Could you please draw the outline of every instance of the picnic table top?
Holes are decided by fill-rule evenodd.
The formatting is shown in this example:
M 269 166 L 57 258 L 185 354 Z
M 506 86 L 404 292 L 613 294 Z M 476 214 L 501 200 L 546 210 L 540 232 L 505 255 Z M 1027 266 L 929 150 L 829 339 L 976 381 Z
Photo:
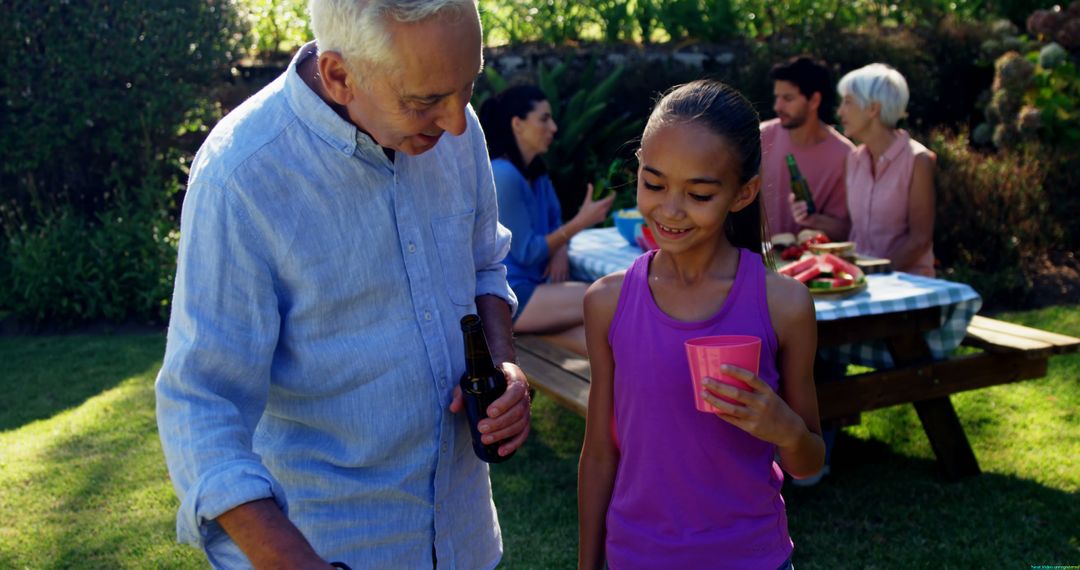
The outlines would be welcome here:
M 815 296 L 816 317 L 820 321 L 838 320 L 862 316 L 895 313 L 899 314 L 931 307 L 942 307 L 942 321 L 940 327 L 926 334 L 926 339 L 935 358 L 944 358 L 963 340 L 968 324 L 981 306 L 982 300 L 976 291 L 966 284 L 898 272 L 868 275 L 866 289 L 848 296 Z M 572 277 L 585 281 L 592 281 L 604 275 L 627 268 L 643 252 L 639 247 L 629 245 L 614 227 L 582 231 L 571 240 L 569 251 Z M 867 344 L 840 348 L 842 360 L 871 365 L 891 365 L 891 359 L 884 347 Z

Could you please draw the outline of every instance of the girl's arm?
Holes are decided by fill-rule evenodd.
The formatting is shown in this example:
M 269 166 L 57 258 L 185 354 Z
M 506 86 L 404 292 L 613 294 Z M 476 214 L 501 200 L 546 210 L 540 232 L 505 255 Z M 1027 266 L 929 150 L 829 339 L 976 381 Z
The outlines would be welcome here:
M 935 212 L 935 193 L 933 181 L 935 158 L 931 153 L 921 153 L 915 157 L 908 201 L 908 237 L 887 255 L 897 269 L 903 270 L 912 266 L 932 242 Z
M 614 441 L 612 430 L 614 426 L 613 391 L 614 362 L 608 336 L 625 273 L 616 273 L 600 279 L 589 288 L 584 299 L 584 311 L 587 347 L 590 359 L 591 377 L 585 436 L 579 464 L 578 487 L 579 532 L 579 569 L 603 569 L 606 531 L 605 521 L 620 455 Z
M 812 298 L 804 285 L 794 280 L 771 273 L 767 281 L 768 300 L 772 321 L 777 332 L 779 347 L 778 364 L 780 379 L 780 396 L 799 419 L 793 432 L 778 447 L 781 466 L 795 478 L 809 477 L 820 471 L 824 463 L 825 447 L 822 437 L 813 372 L 814 362 L 817 349 L 817 334 L 816 317 Z
M 822 438 L 812 371 L 817 342 L 815 313 L 812 300 L 806 287 L 793 279 L 770 273 L 766 282 L 770 318 L 777 333 L 779 348 L 778 358 L 779 394 L 755 374 L 742 369 L 726 366 L 721 370 L 747 384 L 749 389 L 745 390 L 709 379 L 705 383 L 705 399 L 718 409 L 717 416 L 754 436 L 777 446 L 783 469 L 796 478 L 808 477 L 820 471 L 824 462 L 825 446 Z M 738 402 L 733 404 L 716 396 L 723 396 Z

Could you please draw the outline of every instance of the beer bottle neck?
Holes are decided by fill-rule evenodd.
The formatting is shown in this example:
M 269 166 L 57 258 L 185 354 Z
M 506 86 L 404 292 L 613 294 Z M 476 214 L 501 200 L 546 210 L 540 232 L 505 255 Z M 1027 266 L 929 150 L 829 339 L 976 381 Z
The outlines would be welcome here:
M 801 173 L 794 159 L 793 155 L 788 155 L 786 160 L 787 164 L 790 174 L 793 179 L 802 178 Z
M 466 370 L 473 375 L 484 376 L 494 373 L 495 368 L 481 322 L 479 317 L 471 315 L 462 320 L 462 330 L 464 342 Z

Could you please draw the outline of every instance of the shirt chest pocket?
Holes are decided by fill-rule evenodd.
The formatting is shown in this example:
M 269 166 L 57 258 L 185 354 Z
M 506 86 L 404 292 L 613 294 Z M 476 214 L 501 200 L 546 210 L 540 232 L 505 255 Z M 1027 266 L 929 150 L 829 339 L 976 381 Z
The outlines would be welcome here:
M 456 305 L 471 306 L 475 300 L 476 288 L 476 269 L 474 263 L 472 241 L 475 218 L 474 210 L 469 212 L 433 219 L 431 223 L 442 274 L 445 279 L 443 286 L 452 302 Z

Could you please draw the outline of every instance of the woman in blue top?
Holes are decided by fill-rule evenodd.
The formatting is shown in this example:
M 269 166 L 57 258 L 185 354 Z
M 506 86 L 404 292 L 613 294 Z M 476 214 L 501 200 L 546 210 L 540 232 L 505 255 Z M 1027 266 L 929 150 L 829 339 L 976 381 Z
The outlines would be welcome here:
M 510 88 L 488 99 L 481 107 L 479 117 L 486 136 L 498 198 L 499 221 L 513 233 L 510 252 L 505 261 L 508 282 L 518 298 L 519 306 L 514 322 L 514 332 L 547 334 L 551 340 L 578 353 L 585 354 L 582 301 L 588 284 L 569 280 L 567 245 L 573 235 L 604 220 L 612 204 L 614 195 L 593 202 L 591 184 L 579 211 L 569 222 L 562 224 L 561 208 L 541 155 L 547 151 L 557 130 L 549 103 L 541 90 L 529 84 Z

